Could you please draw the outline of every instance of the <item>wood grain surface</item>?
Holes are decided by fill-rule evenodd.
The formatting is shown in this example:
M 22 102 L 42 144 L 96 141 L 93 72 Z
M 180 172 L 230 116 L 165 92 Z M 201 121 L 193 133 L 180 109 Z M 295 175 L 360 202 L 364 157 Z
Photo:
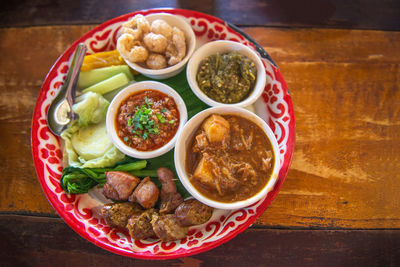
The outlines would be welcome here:
M 311 0 L 307 1 L 279 0 L 260 1 L 256 0 L 239 1 L 217 0 L 191 1 L 152 0 L 106 1 L 84 0 L 79 1 L 21 0 L 1 3 L 0 16 L 0 266 L 7 266 L 162 266 L 390 266 L 400 266 L 400 112 L 400 0 L 375 1 Z M 237 25 L 264 47 L 279 67 L 288 85 L 294 106 L 296 125 L 296 144 L 293 159 L 287 179 L 276 199 L 251 227 L 230 241 L 205 253 L 169 261 L 143 261 L 115 255 L 88 242 L 72 230 L 59 218 L 41 190 L 32 161 L 30 138 L 32 114 L 41 85 L 54 62 L 75 40 L 98 24 L 117 16 L 137 10 L 157 7 L 174 7 L 190 9 L 213 15 Z
M 0 245 L 0 258 L 5 262 L 13 264 L 2 266 L 133 266 L 185 266 L 189 267 L 206 266 L 378 266 L 398 266 L 400 259 L 400 231 L 392 230 L 360 230 L 356 231 L 342 230 L 287 230 L 265 229 L 250 229 L 240 234 L 230 241 L 205 253 L 188 257 L 164 261 L 145 261 L 118 256 L 102 249 L 90 243 L 75 233 L 60 219 L 54 218 L 44 218 L 32 216 L 14 216 L 0 215 L 0 237 L 3 242 Z
M 187 1 L 183 0 L 174 1 L 170 0 L 128 0 L 99 1 L 93 0 L 70 1 L 56 0 L 20 0 L 18 1 L 5 1 L 0 10 L 0 27 L 42 25 L 49 25 L 98 24 L 110 19 L 133 11 L 161 7 L 183 8 L 198 11 L 218 17 L 226 21 L 242 26 L 304 27 L 316 27 L 358 29 L 400 30 L 400 0 L 387 0 L 383 1 L 369 0 L 348 1 L 344 0 L 309 0 L 305 1 L 285 0 L 248 0 L 244 1 L 218 0 Z
M 279 195 L 269 208 L 256 222 L 256 227 L 281 228 L 344 229 L 398 229 L 400 225 L 399 173 L 400 165 L 400 92 L 399 88 L 400 74 L 400 32 L 323 29 L 277 29 L 252 27 L 243 29 L 268 51 L 281 70 L 290 90 L 294 105 L 297 129 L 295 153 L 288 177 Z M 94 26 L 52 26 L 0 29 L 0 49 L 3 53 L 0 62 L 0 164 L 0 212 L 4 213 L 57 216 L 41 191 L 31 158 L 30 141 L 30 128 L 32 112 L 44 77 L 58 56 L 76 39 Z

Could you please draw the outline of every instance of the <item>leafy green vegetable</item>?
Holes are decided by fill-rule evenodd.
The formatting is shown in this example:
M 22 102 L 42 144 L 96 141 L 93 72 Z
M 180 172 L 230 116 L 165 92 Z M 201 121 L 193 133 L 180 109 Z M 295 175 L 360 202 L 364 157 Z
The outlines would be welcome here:
M 106 126 L 105 122 L 96 124 L 92 124 L 85 127 L 80 127 L 78 131 L 74 133 L 71 137 L 71 142 L 73 147 L 75 151 L 79 156 L 79 161 L 84 162 L 103 157 L 108 151 L 114 147 L 112 142 L 107 133 Z M 115 162 L 109 165 L 99 166 L 100 167 L 111 166 L 115 164 Z
M 124 164 L 120 164 L 116 165 L 116 167 L 112 170 L 117 171 L 124 171 L 128 172 L 133 171 L 140 170 L 146 167 L 147 163 L 147 161 L 145 160 L 140 160 L 142 161 L 138 161 Z
M 157 177 L 157 172 L 154 170 L 143 170 L 147 164 L 147 160 L 137 160 L 130 158 L 126 158 L 125 160 L 117 164 L 111 168 L 91 168 L 69 167 L 63 169 L 63 174 L 60 183 L 62 188 L 68 193 L 73 194 L 87 193 L 89 189 L 97 185 L 102 186 L 104 185 L 106 181 L 105 172 L 110 171 L 125 171 L 140 177 L 150 176 L 151 177 Z
M 68 174 L 66 171 L 64 175 L 64 171 L 67 169 L 64 169 L 62 178 L 60 182 L 61 186 L 67 193 L 74 194 L 87 193 L 89 189 L 90 189 L 100 183 L 93 179 L 95 178 L 90 177 L 83 173 L 78 171 L 70 171 Z
M 79 126 L 86 126 L 90 124 L 95 124 L 101 122 L 105 118 L 109 104 L 109 102 L 99 94 L 92 92 L 87 92 L 77 98 L 77 103 L 73 105 L 73 111 L 79 115 Z
M 109 102 L 100 95 L 92 92 L 89 92 L 77 98 L 77 103 L 73 105 L 73 110 L 79 117 L 79 121 L 77 120 L 71 123 L 66 130 L 62 132 L 61 137 L 65 141 L 64 152 L 64 156 L 67 160 L 69 166 L 77 167 L 90 168 L 113 166 L 125 157 L 113 144 L 108 136 L 106 129 L 105 118 Z

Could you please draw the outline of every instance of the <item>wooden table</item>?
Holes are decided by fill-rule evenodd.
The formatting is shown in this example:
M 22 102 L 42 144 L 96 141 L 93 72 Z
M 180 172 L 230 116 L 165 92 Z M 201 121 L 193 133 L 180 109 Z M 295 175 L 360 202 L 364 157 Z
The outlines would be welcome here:
M 184 1 L 37 1 L 10 1 L 3 3 L 0 13 L 0 157 L 0 265 L 124 265 L 143 265 L 198 266 L 203 265 L 344 266 L 400 266 L 400 261 L 400 8 L 400 1 L 390 0 L 382 4 L 378 1 L 367 0 L 348 3 L 341 1 L 253 1 L 205 0 L 201 3 Z M 31 117 L 38 93 L 47 72 L 60 54 L 75 40 L 97 24 L 116 16 L 140 9 L 164 6 L 187 8 L 217 16 L 236 24 L 263 46 L 278 65 L 290 89 L 296 117 L 296 145 L 292 164 L 284 186 L 272 204 L 259 218 L 254 225 L 229 242 L 206 253 L 164 262 L 152 262 L 125 258 L 103 250 L 83 239 L 64 223 L 49 204 L 39 185 L 31 157 L 30 134 Z

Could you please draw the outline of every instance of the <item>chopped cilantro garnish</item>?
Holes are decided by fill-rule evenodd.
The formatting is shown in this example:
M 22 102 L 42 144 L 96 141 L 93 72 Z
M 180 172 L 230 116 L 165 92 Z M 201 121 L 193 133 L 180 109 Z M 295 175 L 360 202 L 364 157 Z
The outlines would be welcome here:
M 127 141 L 128 143 L 129 139 L 128 137 L 124 137 L 123 139 L 126 143 Z
M 165 121 L 165 117 L 162 116 L 164 115 L 162 115 L 158 113 L 157 115 L 156 113 L 156 116 L 161 123 L 164 123 Z
M 136 107 L 136 111 L 127 121 L 128 126 L 133 128 L 130 131 L 134 134 L 136 138 L 143 138 L 145 141 L 149 136 L 149 134 L 153 134 L 158 135 L 160 134 L 157 126 L 152 118 L 153 114 L 150 106 L 154 103 L 149 102 L 149 100 L 146 95 L 145 100 L 145 104 L 140 107 Z M 164 116 L 158 113 L 156 116 L 161 123 L 164 123 L 166 120 Z M 167 109 L 162 109 L 165 110 Z
M 153 129 L 149 129 L 149 133 L 152 134 L 159 135 L 159 133 L 158 128 L 151 128 Z
M 148 119 L 148 115 L 147 117 L 145 113 L 144 115 L 142 115 L 140 116 L 140 120 L 139 121 L 143 124 L 147 124 Z
M 150 108 L 150 104 L 151 105 L 154 103 L 149 102 L 147 96 L 145 96 L 145 103 L 147 106 L 147 108 Z
M 169 123 L 172 124 L 176 121 L 174 120 L 170 120 Z
M 168 110 L 165 108 L 164 108 L 160 110 L 162 111 L 160 112 L 164 113 Z
M 137 130 L 138 129 L 143 130 L 143 128 L 142 124 L 141 124 L 138 122 L 134 124 L 134 129 Z

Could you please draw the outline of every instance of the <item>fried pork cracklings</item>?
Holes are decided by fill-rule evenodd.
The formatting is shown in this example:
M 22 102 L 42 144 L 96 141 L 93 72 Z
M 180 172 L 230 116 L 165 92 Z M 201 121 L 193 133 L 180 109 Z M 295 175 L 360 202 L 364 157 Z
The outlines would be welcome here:
M 122 35 L 117 39 L 117 49 L 124 58 L 133 63 L 138 63 L 142 64 L 146 67 L 153 69 L 161 69 L 175 65 L 180 62 L 186 56 L 187 48 L 185 36 L 182 30 L 177 27 L 172 27 L 165 21 L 161 19 L 155 20 L 150 24 L 143 15 L 138 14 L 129 21 L 122 25 L 121 30 Z

